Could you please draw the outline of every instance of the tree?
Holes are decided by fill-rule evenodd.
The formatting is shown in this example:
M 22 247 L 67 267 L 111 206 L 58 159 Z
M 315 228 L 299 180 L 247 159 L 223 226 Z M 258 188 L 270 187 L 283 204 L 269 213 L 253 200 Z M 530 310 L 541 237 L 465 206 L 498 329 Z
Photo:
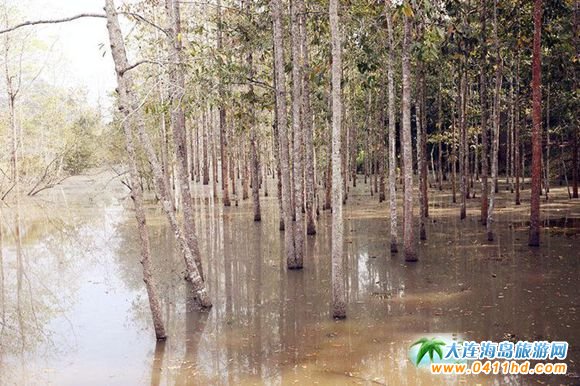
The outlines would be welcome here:
M 282 187 L 282 205 L 283 213 L 280 215 L 284 217 L 285 247 L 287 265 L 289 269 L 294 269 L 299 268 L 296 261 L 295 254 L 293 211 L 291 204 L 291 190 L 289 162 L 289 149 L 287 115 L 285 67 L 283 37 L 283 29 L 280 0 L 270 0 L 270 6 L 272 15 L 273 29 L 274 53 L 274 62 L 276 82 L 275 82 L 277 127 L 279 140 L 278 139 Z
M 294 256 L 290 265 L 294 268 L 299 269 L 303 268 L 304 246 L 304 218 L 303 214 L 304 200 L 304 195 L 303 184 L 304 178 L 303 155 L 303 128 L 302 115 L 304 99 L 302 94 L 303 88 L 303 78 L 302 71 L 303 67 L 302 56 L 302 49 L 301 24 L 304 7 L 302 0 L 292 0 L 291 5 L 292 55 L 292 118 L 293 140 L 293 175 L 294 215 L 295 219 L 294 230 Z
M 170 66 L 169 78 L 171 89 L 169 94 L 171 110 L 171 124 L 176 155 L 176 166 L 182 203 L 184 219 L 184 235 L 195 262 L 199 274 L 203 280 L 203 272 L 200 253 L 196 233 L 196 229 L 192 197 L 189 185 L 187 158 L 187 150 L 185 113 L 183 107 L 183 102 L 185 91 L 185 78 L 183 67 L 179 64 L 174 64 Z M 166 0 L 165 5 L 168 20 L 170 24 L 167 29 L 169 37 L 168 45 L 171 56 L 182 62 L 181 22 L 179 2 L 175 0 Z
M 486 223 L 487 235 L 488 241 L 493 241 L 494 237 L 492 225 L 495 205 L 495 196 L 498 191 L 498 166 L 499 151 L 500 131 L 501 109 L 500 102 L 502 82 L 502 60 L 500 54 L 499 39 L 497 31 L 497 0 L 494 0 L 494 15 L 493 22 L 494 44 L 496 53 L 495 74 L 495 81 L 493 107 L 493 132 L 492 139 L 491 162 L 491 180 L 492 185 L 489 197 L 488 214 Z
M 256 111 L 254 86 L 252 82 L 249 82 L 248 88 L 249 88 L 250 109 L 252 110 L 250 113 L 250 146 L 251 158 L 250 162 L 252 186 L 253 214 L 254 221 L 261 221 L 261 214 L 260 197 L 259 193 L 260 189 L 260 167 L 257 132 Z M 253 57 L 251 49 L 246 60 L 249 71 L 249 78 L 253 79 L 255 75 Z M 252 10 L 251 1 L 246 1 L 246 13 L 250 19 L 252 16 Z
M 541 155 L 542 151 L 541 136 L 542 117 L 541 90 L 541 40 L 542 18 L 542 0 L 534 0 L 533 16 L 534 26 L 533 42 L 532 61 L 532 127 L 532 159 L 530 224 L 528 245 L 533 246 L 540 246 L 540 205 L 541 183 Z
M 487 32 L 486 26 L 487 18 L 487 0 L 481 0 L 480 13 L 481 34 L 480 79 L 480 102 L 481 116 L 480 120 L 481 124 L 482 151 L 481 160 L 481 182 L 482 186 L 481 201 L 481 211 L 480 220 L 483 226 L 487 224 L 488 208 L 488 195 L 489 191 L 488 178 L 488 169 L 489 165 L 488 160 L 489 147 L 488 130 L 488 123 L 487 119 L 488 115 L 487 94 Z
M 344 284 L 343 261 L 343 193 L 342 189 L 343 185 L 341 165 L 342 105 L 341 87 L 342 73 L 342 40 L 339 28 L 338 0 L 330 0 L 329 8 L 332 54 L 332 157 L 332 173 L 332 244 L 331 248 L 332 270 L 332 317 L 337 318 L 346 318 L 346 296 Z
M 223 195 L 223 200 L 224 206 L 229 207 L 231 203 L 229 195 L 228 171 L 227 150 L 226 118 L 225 93 L 224 88 L 220 79 L 219 92 L 220 99 L 219 116 L 220 148 L 221 174 L 221 184 Z M 218 18 L 217 39 L 217 48 L 219 52 L 223 47 L 223 34 L 221 0 L 217 0 L 217 14 Z
M 393 30 L 390 6 L 388 2 L 385 3 L 385 14 L 387 26 L 388 42 L 388 55 L 387 66 L 388 88 L 388 125 L 389 147 L 389 196 L 390 218 L 390 236 L 391 240 L 390 247 L 391 253 L 397 253 L 398 249 L 397 222 L 396 182 L 396 170 L 397 166 L 396 159 L 396 125 L 395 110 L 396 106 L 394 86 L 394 72 L 393 63 L 395 62 L 394 43 Z
M 409 15 L 413 13 L 409 5 L 405 3 L 403 6 L 403 32 L 402 55 L 402 98 L 401 102 L 402 114 L 402 136 L 404 188 L 404 212 L 403 235 L 404 256 L 406 261 L 413 262 L 418 260 L 415 250 L 414 240 L 413 219 L 413 171 L 412 148 L 411 123 L 410 80 L 410 60 L 411 36 Z
M 307 20 L 307 12 L 302 12 L 301 23 L 302 28 L 301 32 L 303 61 L 303 66 L 302 70 L 303 76 L 303 88 L 302 92 L 303 98 L 303 112 L 302 116 L 305 153 L 305 193 L 306 227 L 308 236 L 316 234 L 316 220 L 314 204 L 316 196 L 315 189 L 315 156 L 313 136 L 313 116 L 311 103 L 310 68 Z

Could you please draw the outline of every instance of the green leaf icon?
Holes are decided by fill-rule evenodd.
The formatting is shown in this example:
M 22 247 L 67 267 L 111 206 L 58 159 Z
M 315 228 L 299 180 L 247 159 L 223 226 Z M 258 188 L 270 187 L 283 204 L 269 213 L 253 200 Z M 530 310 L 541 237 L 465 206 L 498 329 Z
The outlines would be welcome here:
M 437 353 L 441 360 L 443 357 L 443 352 L 440 346 L 445 346 L 446 343 L 436 338 L 426 339 L 428 338 L 422 338 L 417 341 L 410 346 L 412 347 L 419 344 L 421 345 L 418 352 L 416 361 L 416 365 L 418 365 L 426 354 L 429 354 L 429 357 L 432 363 L 433 361 L 434 353 Z

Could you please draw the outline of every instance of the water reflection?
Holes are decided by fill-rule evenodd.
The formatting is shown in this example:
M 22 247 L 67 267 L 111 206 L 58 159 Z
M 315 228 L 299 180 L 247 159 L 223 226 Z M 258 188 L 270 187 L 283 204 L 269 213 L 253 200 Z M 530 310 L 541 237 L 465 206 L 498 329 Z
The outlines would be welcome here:
M 134 220 L 122 196 L 88 207 L 71 202 L 54 204 L 60 209 L 41 212 L 34 206 L 23 209 L 20 234 L 13 210 L 3 209 L 0 263 L 2 318 L 0 369 L 4 378 L 16 383 L 30 383 L 32 378 L 62 384 L 142 384 L 160 385 L 213 384 L 383 384 L 390 385 L 535 384 L 534 378 L 470 377 L 435 377 L 413 366 L 407 358 L 407 348 L 419 336 L 431 333 L 452 333 L 475 340 L 536 339 L 578 341 L 577 303 L 579 296 L 578 260 L 573 258 L 578 236 L 545 231 L 544 241 L 548 247 L 531 251 L 526 245 L 526 230 L 517 224 L 525 220 L 525 213 L 499 208 L 499 242 L 489 245 L 475 217 L 477 202 L 471 202 L 469 219 L 459 222 L 456 208 L 449 208 L 446 199 L 435 195 L 428 230 L 429 240 L 419 246 L 420 264 L 408 264 L 389 252 L 387 209 L 352 191 L 345 212 L 345 266 L 350 318 L 339 323 L 330 319 L 330 227 L 328 214 L 322 212 L 317 236 L 307 238 L 305 270 L 288 272 L 284 267 L 282 234 L 278 231 L 277 198 L 262 199 L 263 223 L 252 222 L 251 202 L 241 202 L 238 208 L 223 209 L 205 188 L 197 187 L 195 204 L 206 277 L 215 308 L 206 313 L 194 309 L 184 277 L 184 268 L 162 214 L 152 205 L 148 212 L 154 266 L 169 336 L 168 342 L 155 344 L 139 262 Z M 555 218 L 579 216 L 578 206 L 553 207 Z M 53 346 L 43 344 L 32 329 L 37 327 L 43 332 L 51 331 Z M 574 378 L 545 377 L 545 383 L 574 384 Z M 6 324 L 20 331 L 16 341 Z M 579 363 L 578 351 L 571 352 L 573 361 Z M 18 309 L 22 310 L 22 329 L 18 323 Z M 64 351 L 61 342 L 70 342 Z

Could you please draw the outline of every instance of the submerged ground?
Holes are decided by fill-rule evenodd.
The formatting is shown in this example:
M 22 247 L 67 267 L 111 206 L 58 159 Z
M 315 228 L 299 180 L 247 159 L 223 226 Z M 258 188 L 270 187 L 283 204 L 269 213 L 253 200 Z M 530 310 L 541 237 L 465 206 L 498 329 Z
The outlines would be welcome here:
M 202 314 L 189 305 L 181 258 L 174 251 L 173 237 L 161 212 L 152 205 L 148 213 L 157 276 L 170 337 L 165 344 L 155 345 L 142 278 L 134 219 L 124 186 L 108 172 L 103 170 L 71 179 L 55 189 L 2 208 L 2 286 L 0 290 L 0 384 L 141 385 L 206 384 L 268 385 L 315 384 L 437 385 L 580 384 L 580 323 L 578 317 L 580 293 L 580 201 L 568 200 L 565 188 L 551 189 L 549 202 L 542 201 L 543 247 L 532 249 L 527 246 L 528 189 L 523 191 L 524 204 L 515 208 L 510 194 L 501 187 L 496 243 L 486 243 L 483 226 L 479 225 L 478 199 L 469 201 L 468 218 L 462 222 L 448 192 L 432 191 L 427 241 L 419 244 L 419 263 L 406 264 L 401 255 L 390 255 L 388 205 L 368 196 L 368 186 L 359 179 L 359 187 L 351 190 L 345 212 L 345 271 L 347 275 L 348 320 L 335 322 L 329 317 L 330 281 L 330 213 L 320 213 L 318 235 L 308 238 L 304 271 L 286 271 L 282 256 L 283 234 L 279 232 L 276 197 L 262 198 L 262 223 L 253 223 L 250 200 L 226 209 L 211 199 L 211 187 L 195 186 L 198 227 L 208 284 L 215 307 Z M 414 366 L 408 358 L 408 347 L 414 340 L 429 334 L 445 334 L 475 340 L 567 340 L 570 344 L 568 359 L 569 375 L 560 377 L 436 376 Z M 269 191 L 275 191 L 274 180 L 268 179 Z

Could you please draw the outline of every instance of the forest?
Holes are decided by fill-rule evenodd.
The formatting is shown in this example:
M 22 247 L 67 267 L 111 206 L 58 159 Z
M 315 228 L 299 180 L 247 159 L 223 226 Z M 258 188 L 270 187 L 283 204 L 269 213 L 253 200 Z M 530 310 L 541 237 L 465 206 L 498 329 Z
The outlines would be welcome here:
M 566 0 L 93 0 L 83 2 L 46 0 L 2 0 L 1 9 L 0 166 L 0 384 L 273 384 L 485 385 L 574 384 L 580 382 L 579 352 L 580 246 L 578 74 L 578 1 Z M 434 364 L 466 364 L 470 370 L 439 374 Z M 508 368 L 508 360 L 531 360 L 531 370 Z M 82 80 L 83 74 L 98 67 L 107 77 Z M 88 49 L 100 59 L 84 58 L 85 69 L 74 67 Z M 59 42 L 58 36 L 77 34 L 75 44 Z M 48 18 L 41 8 L 56 10 Z

